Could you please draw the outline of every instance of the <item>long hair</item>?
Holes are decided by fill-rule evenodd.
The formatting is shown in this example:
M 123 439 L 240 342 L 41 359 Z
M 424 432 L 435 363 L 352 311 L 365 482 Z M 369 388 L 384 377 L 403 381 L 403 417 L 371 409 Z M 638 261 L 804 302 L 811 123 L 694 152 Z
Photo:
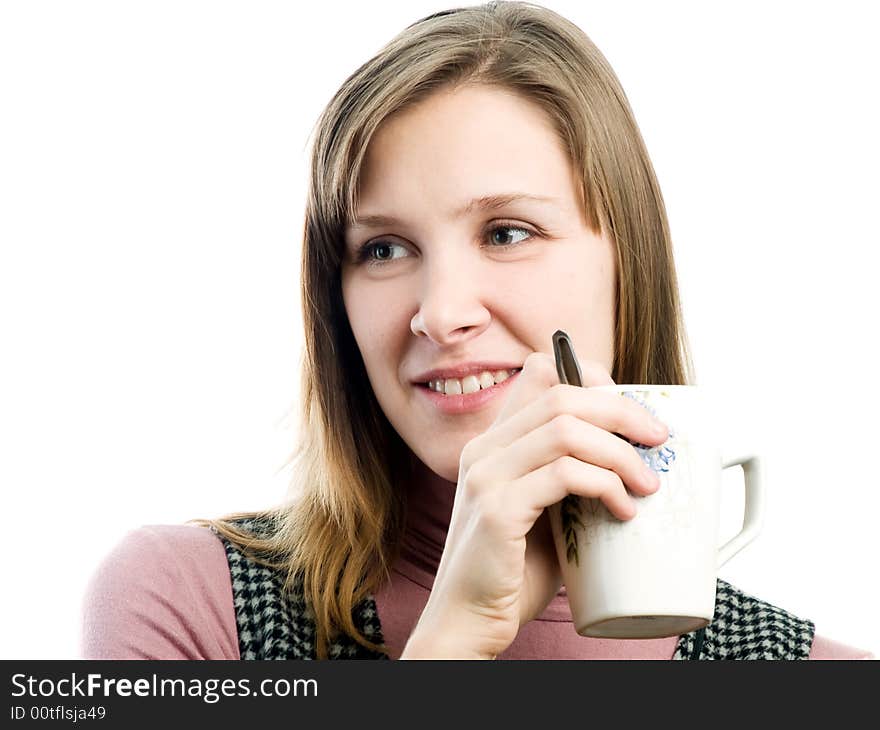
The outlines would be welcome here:
M 304 597 L 315 613 L 317 658 L 326 658 L 328 643 L 341 631 L 371 650 L 387 651 L 361 634 L 353 622 L 353 608 L 387 579 L 401 543 L 406 512 L 404 483 L 412 468 L 411 453 L 387 420 L 372 390 L 343 306 L 340 275 L 345 229 L 357 210 L 359 178 L 368 143 L 386 118 L 442 89 L 481 84 L 513 92 L 543 108 L 570 157 L 588 223 L 594 232 L 607 231 L 618 252 L 613 381 L 620 383 L 694 384 L 693 369 L 682 316 L 667 217 L 658 182 L 625 93 L 606 59 L 580 28 L 547 8 L 524 2 L 491 2 L 433 14 L 407 27 L 346 79 L 318 118 L 313 134 L 301 264 L 301 304 L 305 331 L 301 376 L 300 422 L 289 501 L 268 511 L 232 514 L 221 519 L 193 521 L 214 528 L 232 542 L 285 573 L 287 591 L 300 579 Z M 269 516 L 277 527 L 260 538 L 235 528 L 232 519 Z

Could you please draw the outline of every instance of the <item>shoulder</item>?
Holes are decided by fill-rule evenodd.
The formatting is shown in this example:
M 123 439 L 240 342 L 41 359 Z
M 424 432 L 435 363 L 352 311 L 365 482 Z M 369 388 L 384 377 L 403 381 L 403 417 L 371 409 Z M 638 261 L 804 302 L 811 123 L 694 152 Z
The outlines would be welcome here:
M 129 587 L 140 585 L 156 587 L 161 585 L 170 588 L 180 588 L 180 579 L 194 580 L 199 584 L 214 584 L 224 577 L 226 567 L 224 547 L 210 529 L 187 525 L 146 525 L 131 530 L 109 551 L 100 564 L 92 579 L 109 588 L 122 583 Z
M 184 557 L 194 552 L 200 555 L 207 555 L 213 552 L 222 551 L 222 545 L 210 529 L 202 527 L 183 524 L 153 524 L 135 528 L 126 533 L 108 554 L 108 558 L 118 558 L 123 560 L 134 559 L 148 560 L 159 557 L 180 557 L 180 550 L 185 550 Z
M 681 636 L 673 658 L 686 659 L 746 660 L 764 659 L 771 660 L 776 659 L 795 660 L 808 659 L 816 628 L 812 621 L 795 615 L 777 606 L 749 594 L 719 578 L 717 583 L 714 613 L 711 622 L 703 629 Z
M 845 645 L 816 634 L 814 621 L 794 614 L 780 607 L 749 594 L 719 578 L 717 585 L 715 612 L 711 623 L 703 629 L 681 637 L 674 658 L 727 659 L 841 659 L 874 658 L 870 652 Z
M 147 525 L 129 531 L 105 556 L 93 574 L 86 588 L 82 609 L 81 652 L 85 658 L 238 658 L 234 611 L 228 566 L 223 545 L 210 529 L 187 525 Z

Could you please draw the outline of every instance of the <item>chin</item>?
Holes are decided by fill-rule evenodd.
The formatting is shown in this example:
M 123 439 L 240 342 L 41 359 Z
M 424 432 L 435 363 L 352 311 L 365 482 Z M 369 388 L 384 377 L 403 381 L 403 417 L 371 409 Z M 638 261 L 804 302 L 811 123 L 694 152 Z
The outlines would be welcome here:
M 460 449 L 456 454 L 444 453 L 433 453 L 421 459 L 422 463 L 434 474 L 443 479 L 452 482 L 457 482 L 460 460 Z
M 458 463 L 453 470 L 447 471 L 442 470 L 435 473 L 441 478 L 451 483 L 456 484 L 458 481 L 459 474 L 458 473 Z

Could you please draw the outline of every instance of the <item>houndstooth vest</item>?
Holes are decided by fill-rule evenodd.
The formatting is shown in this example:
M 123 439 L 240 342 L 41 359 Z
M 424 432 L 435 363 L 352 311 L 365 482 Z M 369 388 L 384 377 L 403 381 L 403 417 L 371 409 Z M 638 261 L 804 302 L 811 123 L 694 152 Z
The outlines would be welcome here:
M 282 592 L 283 580 L 278 573 L 255 562 L 215 531 L 224 545 L 230 570 L 241 660 L 316 659 L 314 636 L 314 614 L 305 602 L 301 588 L 297 586 L 290 596 Z M 814 623 L 750 596 L 719 578 L 717 585 L 715 611 L 712 622 L 705 628 L 680 636 L 672 660 L 774 659 L 795 660 L 808 659 L 815 630 Z M 369 596 L 354 608 L 353 616 L 356 627 L 371 641 L 381 645 L 384 641 L 374 598 Z M 389 659 L 388 655 L 368 650 L 346 635 L 341 635 L 328 646 L 329 659 Z M 235 524 L 248 531 L 264 528 L 266 524 L 251 520 L 239 520 Z

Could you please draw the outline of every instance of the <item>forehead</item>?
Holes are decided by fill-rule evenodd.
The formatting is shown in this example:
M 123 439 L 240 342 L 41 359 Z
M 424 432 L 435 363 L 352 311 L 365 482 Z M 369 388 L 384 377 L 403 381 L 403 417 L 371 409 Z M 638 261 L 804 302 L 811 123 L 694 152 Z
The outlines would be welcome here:
M 494 88 L 466 88 L 453 91 L 438 92 L 420 103 L 388 118 L 379 128 L 369 143 L 359 181 L 357 218 L 378 223 L 408 209 L 418 209 L 421 213 L 426 206 L 444 216 L 459 217 L 487 207 L 498 207 L 504 203 L 541 204 L 552 202 L 561 207 L 569 207 L 574 198 L 574 182 L 570 160 L 549 118 L 541 108 L 513 93 Z

